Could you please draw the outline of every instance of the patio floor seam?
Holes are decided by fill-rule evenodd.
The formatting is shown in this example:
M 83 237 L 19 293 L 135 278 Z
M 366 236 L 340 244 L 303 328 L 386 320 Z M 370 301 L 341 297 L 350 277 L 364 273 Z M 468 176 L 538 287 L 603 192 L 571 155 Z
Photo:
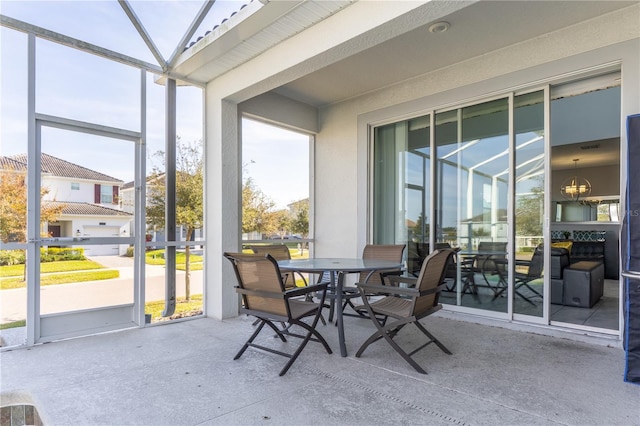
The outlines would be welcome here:
M 338 376 L 313 368 L 307 367 L 307 371 L 309 371 L 336 381 L 339 381 L 343 383 L 360 389 L 373 394 L 406 406 L 410 408 L 440 419 L 450 422 L 453 424 L 464 426 L 470 426 L 469 424 L 461 420 L 431 409 L 426 408 L 394 396 L 349 380 L 342 377 Z M 409 375 L 405 377 L 415 379 Z M 393 372 L 385 369 L 385 371 Z

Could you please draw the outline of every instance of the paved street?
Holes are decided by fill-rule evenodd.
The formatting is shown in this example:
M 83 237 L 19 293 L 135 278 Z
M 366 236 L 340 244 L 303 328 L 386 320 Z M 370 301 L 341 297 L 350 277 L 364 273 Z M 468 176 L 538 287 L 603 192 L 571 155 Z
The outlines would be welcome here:
M 111 269 L 119 269 L 121 278 L 115 279 L 85 282 L 70 284 L 45 286 L 41 288 L 41 314 L 48 314 L 93 308 L 99 306 L 109 306 L 129 303 L 133 303 L 133 259 L 124 257 L 112 256 L 102 256 L 91 259 Z M 21 289 L 5 290 L 0 291 L 0 322 L 3 323 L 26 319 L 27 294 L 26 288 Z M 146 301 L 164 300 L 164 266 L 147 265 L 145 270 L 146 278 Z M 202 294 L 202 271 L 192 271 L 191 290 L 192 294 Z M 178 297 L 184 296 L 184 271 L 177 271 L 177 289 Z

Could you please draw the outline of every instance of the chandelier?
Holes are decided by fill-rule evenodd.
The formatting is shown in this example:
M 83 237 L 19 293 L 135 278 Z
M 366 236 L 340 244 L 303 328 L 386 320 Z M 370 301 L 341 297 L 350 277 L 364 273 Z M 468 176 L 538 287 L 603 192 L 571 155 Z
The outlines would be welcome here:
M 561 186 L 561 192 L 564 197 L 568 200 L 577 201 L 581 198 L 589 196 L 592 188 L 590 182 L 585 178 L 578 177 L 576 171 L 576 174 L 564 180 Z M 580 159 L 573 159 L 574 163 L 574 171 L 578 170 L 577 169 L 577 163 Z

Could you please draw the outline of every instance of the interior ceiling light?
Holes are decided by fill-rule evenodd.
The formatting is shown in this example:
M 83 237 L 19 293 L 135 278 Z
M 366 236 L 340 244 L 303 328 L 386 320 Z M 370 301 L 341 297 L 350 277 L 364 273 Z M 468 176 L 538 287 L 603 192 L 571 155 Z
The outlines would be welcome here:
M 448 30 L 450 26 L 449 22 L 443 21 L 439 21 L 429 26 L 428 30 L 432 33 L 442 33 Z
M 582 197 L 586 197 L 590 195 L 592 187 L 590 183 L 586 178 L 582 178 L 578 177 L 577 172 L 577 163 L 580 159 L 573 159 L 574 163 L 574 171 L 576 171 L 576 174 L 564 180 L 561 186 L 561 193 L 566 199 L 574 201 L 578 201 Z

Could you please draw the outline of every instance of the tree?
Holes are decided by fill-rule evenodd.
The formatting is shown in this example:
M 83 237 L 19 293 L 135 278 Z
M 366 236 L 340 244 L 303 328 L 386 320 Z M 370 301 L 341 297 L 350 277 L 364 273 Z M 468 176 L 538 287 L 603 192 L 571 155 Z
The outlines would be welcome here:
M 202 142 L 200 141 L 190 143 L 182 142 L 179 137 L 176 142 L 176 224 L 186 228 L 186 241 L 191 241 L 195 231 L 203 227 L 203 171 Z M 165 181 L 165 174 L 155 167 L 153 173 L 148 180 L 147 195 L 148 193 L 146 213 L 148 225 L 165 228 L 165 192 L 166 188 Z M 185 299 L 190 302 L 190 256 L 191 246 L 185 244 Z M 164 158 L 164 152 L 155 154 Z
M 252 178 L 249 177 L 244 180 L 242 190 L 242 233 L 258 232 L 263 234 L 272 233 L 277 231 L 278 225 L 276 218 L 271 211 L 276 204 L 260 190 L 255 185 Z
M 538 237 L 543 235 L 543 221 L 544 191 L 543 187 L 544 183 L 541 177 L 537 177 L 537 185 L 530 189 L 530 194 L 517 196 L 516 201 L 515 218 L 516 216 L 515 225 L 516 235 L 523 237 Z
M 309 230 L 309 199 L 305 199 L 294 203 L 293 208 L 293 218 L 291 221 L 291 229 L 293 233 L 300 234 L 304 239 L 308 238 Z M 305 243 L 301 246 L 304 247 Z
M 27 225 L 27 190 L 25 173 L 12 170 L 2 170 L 0 173 L 0 193 L 3 195 L 0 198 L 0 238 L 2 242 L 17 241 L 26 241 Z M 41 223 L 57 221 L 65 206 L 64 204 L 48 204 L 46 201 L 41 203 L 41 208 L 40 217 Z M 40 195 L 41 199 L 50 192 L 48 188 L 42 186 Z
M 0 173 L 0 205 L 0 240 L 5 243 L 12 241 L 16 241 L 23 242 L 27 240 L 27 189 L 25 172 L 13 170 L 2 170 Z M 57 221 L 65 206 L 64 204 L 42 202 L 42 198 L 50 191 L 45 187 L 41 187 L 40 195 L 41 199 L 41 204 L 40 219 L 41 223 Z M 26 262 L 23 276 L 23 280 L 26 279 Z
M 290 231 L 292 219 L 290 213 L 285 209 L 283 209 L 268 213 L 270 217 L 269 222 L 274 224 L 276 228 L 276 232 L 282 240 L 286 234 Z
M 425 243 L 423 242 L 428 242 L 429 236 L 429 223 L 425 219 L 424 215 L 421 213 L 418 217 L 416 222 L 414 226 L 409 228 L 412 228 L 414 237 L 416 238 L 418 242 Z M 424 236 L 423 233 L 423 225 L 424 227 Z

